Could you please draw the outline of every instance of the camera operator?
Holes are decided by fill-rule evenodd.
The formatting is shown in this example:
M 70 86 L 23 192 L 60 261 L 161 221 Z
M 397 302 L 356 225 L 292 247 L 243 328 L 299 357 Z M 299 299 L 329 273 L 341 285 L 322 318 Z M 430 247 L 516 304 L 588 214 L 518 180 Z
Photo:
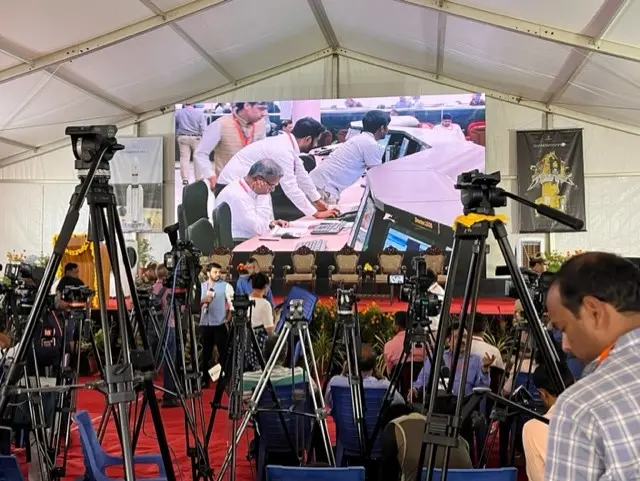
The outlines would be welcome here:
M 640 368 L 640 269 L 630 261 L 611 253 L 593 252 L 575 256 L 565 262 L 557 273 L 547 296 L 547 305 L 549 316 L 555 326 L 562 331 L 565 343 L 577 358 L 588 364 L 589 374 L 559 396 L 550 422 L 545 475 L 545 481 L 582 480 L 637 480 L 640 469 Z
M 79 277 L 79 266 L 75 263 L 69 262 L 64 267 L 64 274 L 56 286 L 55 307 L 64 315 L 66 322 L 66 329 L 67 339 L 71 348 L 71 352 L 75 354 L 76 348 L 76 342 L 79 338 L 79 330 L 77 329 L 76 322 L 69 319 L 68 314 L 72 306 L 72 303 L 64 300 L 63 295 L 66 287 L 86 287 L 84 283 Z
M 546 260 L 542 257 L 534 257 L 529 260 L 529 269 L 538 274 L 539 275 L 543 274 L 547 269 L 547 264 Z

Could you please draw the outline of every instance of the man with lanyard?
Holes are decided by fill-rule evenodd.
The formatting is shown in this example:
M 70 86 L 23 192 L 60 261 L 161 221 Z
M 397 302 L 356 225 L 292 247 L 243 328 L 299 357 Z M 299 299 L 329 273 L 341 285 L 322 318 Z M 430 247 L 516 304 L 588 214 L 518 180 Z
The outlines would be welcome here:
M 214 346 L 218 351 L 218 361 L 224 370 L 226 360 L 228 336 L 227 322 L 231 310 L 234 293 L 233 287 L 221 278 L 221 265 L 212 262 L 207 268 L 208 280 L 201 284 L 201 303 L 202 307 L 200 319 L 200 325 L 202 348 L 202 367 L 204 388 L 210 384 L 209 368 Z
M 194 153 L 194 161 L 197 181 L 207 179 L 213 191 L 217 178 L 231 158 L 240 150 L 250 144 L 265 138 L 266 134 L 264 119 L 268 114 L 266 104 L 262 102 L 240 102 L 235 105 L 234 112 L 230 115 L 225 115 L 212 122 L 206 130 Z M 213 151 L 214 157 L 214 167 L 212 167 L 210 156 Z
M 371 110 L 365 114 L 362 121 L 363 127 L 362 133 L 354 136 L 340 145 L 310 173 L 310 177 L 322 195 L 324 200 L 331 204 L 337 204 L 342 192 L 360 179 L 365 173 L 367 169 L 381 165 L 385 148 L 377 142 L 385 138 L 388 132 L 388 126 L 390 122 L 390 117 L 388 113 L 378 110 Z
M 626 480 L 637 479 L 640 469 L 640 369 L 640 269 L 630 261 L 613 254 L 601 252 L 591 252 L 572 257 L 560 268 L 548 293 L 547 306 L 550 320 L 563 334 L 563 344 L 579 359 L 588 364 L 582 379 L 561 394 L 556 403 L 550 425 L 544 479 L 550 481 L 565 481 Z
M 325 129 L 321 123 L 314 119 L 307 117 L 297 121 L 292 132 L 268 138 L 247 146 L 234 155 L 219 176 L 215 191 L 220 192 L 229 184 L 246 176 L 250 169 L 256 162 L 266 159 L 272 160 L 282 169 L 283 175 L 279 186 L 275 186 L 272 195 L 274 218 L 289 221 L 306 216 L 312 216 L 316 218 L 328 218 L 337 216 L 337 210 L 329 209 L 304 168 L 303 162 L 299 157 L 301 153 L 307 153 L 315 147 L 318 139 Z
M 265 234 L 276 226 L 285 227 L 289 224 L 285 221 L 275 219 L 271 202 L 271 194 L 282 178 L 282 170 L 274 161 L 266 159 L 256 162 L 250 169 L 246 176 L 232 182 L 217 196 L 216 201 L 219 206 L 224 202 L 228 205 L 231 215 L 231 233 L 234 240 L 247 239 Z

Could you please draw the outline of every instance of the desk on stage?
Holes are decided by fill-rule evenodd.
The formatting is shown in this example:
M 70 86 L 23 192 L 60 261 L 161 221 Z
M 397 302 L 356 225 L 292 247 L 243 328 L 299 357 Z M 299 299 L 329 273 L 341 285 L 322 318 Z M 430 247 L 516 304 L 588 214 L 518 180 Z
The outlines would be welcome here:
M 313 235 L 310 233 L 313 227 L 322 223 L 333 221 L 330 219 L 316 219 L 312 217 L 304 217 L 296 221 L 291 222 L 289 227 L 304 227 L 308 229 L 308 234 L 298 239 L 283 239 L 268 233 L 258 236 L 243 242 L 234 248 L 234 252 L 252 252 L 262 245 L 264 245 L 275 252 L 293 252 L 298 243 L 309 240 L 324 240 L 326 244 L 325 252 L 337 252 L 348 242 L 350 233 L 350 227 L 346 227 L 343 231 L 338 234 L 328 235 Z M 339 205 L 347 205 L 351 206 L 360 203 L 364 189 L 363 180 L 359 181 L 344 191 L 341 196 Z

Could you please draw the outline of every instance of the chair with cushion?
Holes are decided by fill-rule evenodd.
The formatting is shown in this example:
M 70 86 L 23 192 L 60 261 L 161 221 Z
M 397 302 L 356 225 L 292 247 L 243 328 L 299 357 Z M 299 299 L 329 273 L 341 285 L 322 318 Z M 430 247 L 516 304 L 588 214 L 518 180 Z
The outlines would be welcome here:
M 328 268 L 329 285 L 331 290 L 336 286 L 350 285 L 360 287 L 362 278 L 361 279 L 362 266 L 358 265 L 360 254 L 346 243 L 335 255 L 335 265 L 330 265 Z
M 514 467 L 509 467 L 505 468 L 479 469 L 449 469 L 447 472 L 447 481 L 516 481 L 518 477 L 518 470 Z M 440 481 L 441 477 L 441 470 L 435 470 L 434 472 L 433 481 Z M 422 481 L 426 481 L 426 468 L 423 472 L 421 477 Z
M 291 265 L 287 265 L 283 266 L 283 276 L 285 287 L 291 284 L 310 284 L 312 291 L 315 291 L 316 275 L 317 267 L 315 263 L 316 257 L 316 253 L 307 246 L 303 245 L 291 254 Z
M 374 266 L 375 276 L 375 285 L 388 285 L 389 287 L 390 303 L 393 303 L 395 285 L 389 285 L 388 276 L 392 274 L 406 274 L 406 267 L 402 263 L 405 255 L 392 246 L 388 246 L 378 254 L 378 265 Z
M 228 282 L 232 280 L 232 267 L 233 253 L 231 249 L 227 246 L 219 245 L 213 249 L 212 253 L 208 257 L 208 263 L 215 263 L 221 266 L 222 273 L 221 277 Z
M 200 219 L 208 219 L 207 209 L 207 205 L 209 193 L 209 189 L 205 181 L 200 181 L 184 186 L 182 193 L 182 206 L 186 227 L 190 226 Z
M 228 204 L 224 202 L 217 204 L 212 213 L 212 220 L 215 233 L 216 246 L 225 246 L 232 249 L 235 245 L 232 235 L 232 221 L 231 212 Z
M 93 481 L 110 481 L 114 479 L 106 476 L 106 469 L 111 466 L 124 466 L 123 457 L 110 455 L 103 450 L 97 437 L 90 417 L 87 411 L 79 411 L 74 415 L 74 419 L 79 429 L 86 472 L 85 473 L 85 479 L 89 479 Z M 148 455 L 137 455 L 133 457 L 134 465 L 156 465 L 160 474 L 155 478 L 143 478 L 147 481 L 166 481 L 167 477 L 162 457 L 158 454 L 150 454 Z
M 4 456 L 0 456 L 0 481 L 24 481 L 24 478 L 18 464 L 16 457 L 14 456 L 2 455 Z
M 268 466 L 266 472 L 267 481 L 333 481 L 337 480 L 342 481 L 365 481 L 365 468 L 360 466 L 356 467 L 335 468 L 333 467 L 297 467 L 275 466 Z
M 300 449 L 298 456 L 302 456 L 309 440 L 314 419 L 310 415 L 313 411 L 309 384 L 305 382 L 293 385 L 290 383 L 274 386 L 275 393 L 278 400 L 279 408 L 288 412 L 284 413 L 274 411 L 275 405 L 272 398 L 268 393 L 264 393 L 258 401 L 258 410 L 255 420 L 257 429 L 260 434 L 258 445 L 257 480 L 261 480 L 267 463 L 269 454 L 291 454 L 291 447 L 289 440 L 293 442 L 295 448 Z M 286 434 L 283 428 L 282 419 L 287 427 Z
M 331 386 L 331 393 L 332 405 L 331 414 L 336 424 L 336 465 L 341 466 L 347 461 L 347 457 L 359 458 L 361 454 L 357 428 L 354 422 L 352 406 L 351 392 L 349 387 L 341 386 Z M 364 388 L 363 402 L 365 410 L 366 433 L 369 438 L 373 432 L 382 406 L 382 402 L 386 392 L 386 388 L 376 388 Z M 371 451 L 371 459 L 380 459 L 382 452 L 379 433 Z
M 249 256 L 257 261 L 260 271 L 264 273 L 268 276 L 271 281 L 273 280 L 273 274 L 275 254 L 273 251 L 264 245 L 261 245 L 254 251 Z

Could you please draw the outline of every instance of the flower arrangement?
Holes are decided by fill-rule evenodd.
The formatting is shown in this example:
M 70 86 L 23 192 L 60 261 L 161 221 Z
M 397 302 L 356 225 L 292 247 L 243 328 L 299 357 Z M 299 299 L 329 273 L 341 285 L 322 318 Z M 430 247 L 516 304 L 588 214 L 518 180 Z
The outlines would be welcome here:
M 11 251 L 6 253 L 6 257 L 9 263 L 18 264 L 26 261 L 27 255 L 25 250 L 18 252 L 14 250 Z
M 365 263 L 365 265 L 363 267 L 363 271 L 366 272 L 373 272 L 374 270 L 370 263 Z
M 564 253 L 556 251 L 547 252 L 544 257 L 547 262 L 547 268 L 549 272 L 556 272 L 561 268 L 562 264 L 572 257 L 579 254 L 584 252 L 581 250 L 570 251 L 568 250 Z

